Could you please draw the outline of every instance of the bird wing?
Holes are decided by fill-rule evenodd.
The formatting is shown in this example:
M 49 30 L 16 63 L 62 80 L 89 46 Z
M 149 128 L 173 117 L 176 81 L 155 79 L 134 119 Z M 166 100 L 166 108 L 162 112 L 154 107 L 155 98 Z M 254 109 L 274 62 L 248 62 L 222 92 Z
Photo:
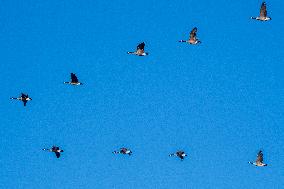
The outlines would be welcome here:
M 71 73 L 71 82 L 77 83 L 78 81 L 78 80 L 77 76 L 73 73 Z
M 196 40 L 196 37 L 197 29 L 195 26 L 190 33 L 190 39 L 188 40 Z
M 139 50 L 143 50 L 144 52 L 145 43 L 143 42 L 141 43 L 137 46 L 137 52 Z
M 21 97 L 23 98 L 27 98 L 29 96 L 24 94 L 25 93 L 21 93 Z
M 256 163 L 263 163 L 263 155 L 262 151 L 259 151 L 257 155 L 257 158 Z
M 59 158 L 60 156 L 60 152 L 55 152 L 56 157 Z
M 260 17 L 266 17 L 267 15 L 266 4 L 264 1 L 261 5 L 260 12 Z

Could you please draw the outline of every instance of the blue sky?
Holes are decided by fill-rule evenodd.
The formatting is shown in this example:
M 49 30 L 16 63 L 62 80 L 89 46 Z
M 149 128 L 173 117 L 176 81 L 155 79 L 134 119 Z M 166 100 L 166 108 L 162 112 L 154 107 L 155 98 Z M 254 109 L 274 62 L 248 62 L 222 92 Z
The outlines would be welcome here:
M 16 189 L 21 188 L 37 189 L 58 188 L 62 189 L 157 188 L 228 189 L 247 188 L 278 189 L 284 186 L 283 147 L 284 143 L 283 114 L 284 110 L 283 87 L 283 46 L 284 40 L 283 35 L 284 23 L 282 19 L 284 2 L 280 0 L 267 1 L 268 15 L 272 17 L 272 22 L 258 22 L 248 18 L 259 15 L 260 0 L 229 1 L 224 0 L 210 1 L 203 0 L 195 1 L 184 0 L 167 2 L 147 1 L 96 1 L 92 0 L 78 1 L 68 0 L 52 1 L 19 1 L 11 0 L 2 2 L 0 8 L 1 90 L 0 171 L 0 188 Z M 190 31 L 195 25 L 198 29 L 198 36 L 202 43 L 197 46 L 178 43 L 179 39 L 187 39 Z M 252 167 L 247 162 L 255 159 L 258 149 L 264 150 L 264 159 L 270 166 L 263 168 Z M 139 42 L 146 42 L 145 50 L 151 54 L 146 57 L 129 56 L 125 52 L 134 50 Z M 60 159 L 56 159 L 54 155 L 40 149 L 58 144 L 65 151 Z M 21 102 L 8 99 L 12 96 L 20 95 L 21 91 L 27 93 L 34 99 L 24 107 Z M 123 146 L 131 148 L 134 154 L 130 157 L 111 154 L 111 152 Z M 185 150 L 188 154 L 187 159 L 182 162 L 167 155 L 179 149 Z M 64 85 L 63 81 L 68 81 L 72 71 L 84 85 L 76 87 Z

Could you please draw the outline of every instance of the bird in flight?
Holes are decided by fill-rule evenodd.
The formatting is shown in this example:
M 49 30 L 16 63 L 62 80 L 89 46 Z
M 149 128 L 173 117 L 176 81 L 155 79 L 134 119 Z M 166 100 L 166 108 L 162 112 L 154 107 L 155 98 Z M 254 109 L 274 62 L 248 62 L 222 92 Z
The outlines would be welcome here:
M 262 2 L 260 10 L 260 15 L 257 17 L 251 17 L 251 19 L 253 19 L 261 21 L 267 21 L 272 20 L 270 19 L 272 18 L 267 16 L 267 12 L 266 3 L 264 2 Z
M 71 81 L 67 82 L 64 82 L 64 84 L 77 85 L 83 85 L 83 83 L 79 82 L 77 76 L 73 73 L 71 73 Z
M 46 148 L 42 149 L 42 150 L 50 152 L 54 152 L 57 158 L 59 158 L 61 154 L 59 153 L 64 152 L 64 151 L 57 146 L 52 146 L 52 148 L 48 149 Z
M 133 54 L 139 56 L 148 56 L 146 55 L 150 54 L 144 51 L 145 43 L 143 42 L 141 43 L 137 46 L 137 50 L 134 52 L 127 52 L 127 54 Z
M 176 156 L 180 158 L 181 160 L 185 160 L 183 159 L 188 155 L 183 151 L 178 151 L 169 155 L 170 156 Z
M 197 27 L 195 27 L 191 30 L 190 35 L 188 40 L 181 40 L 178 42 L 183 42 L 188 43 L 194 45 L 201 43 L 201 42 L 197 37 Z
M 260 150 L 257 155 L 257 158 L 255 162 L 247 162 L 249 163 L 256 166 L 260 167 L 267 166 L 267 164 L 263 163 L 263 154 L 261 150 Z
M 21 96 L 19 97 L 12 97 L 9 99 L 13 99 L 22 101 L 24 104 L 25 107 L 26 105 L 26 103 L 31 100 L 32 100 L 28 95 L 28 94 L 21 93 Z
M 132 155 L 132 151 L 129 149 L 124 147 L 122 149 L 121 147 L 118 151 L 114 151 L 111 153 L 118 154 L 130 155 L 128 156 Z

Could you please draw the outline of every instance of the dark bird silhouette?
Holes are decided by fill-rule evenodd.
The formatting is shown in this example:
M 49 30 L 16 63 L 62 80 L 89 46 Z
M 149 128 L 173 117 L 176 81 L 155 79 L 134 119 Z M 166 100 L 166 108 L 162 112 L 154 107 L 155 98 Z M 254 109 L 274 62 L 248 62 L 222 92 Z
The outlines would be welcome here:
M 25 107 L 26 105 L 26 103 L 31 100 L 32 100 L 28 95 L 28 94 L 21 93 L 21 96 L 19 97 L 12 97 L 9 99 L 13 99 L 22 101 L 24 104 Z
M 185 160 L 183 159 L 188 155 L 183 151 L 178 151 L 175 153 L 173 153 L 168 156 L 176 156 L 180 158 L 181 160 Z
M 59 158 L 61 154 L 59 153 L 64 152 L 63 150 L 56 146 L 51 146 L 53 147 L 49 149 L 47 148 L 42 149 L 42 150 L 50 152 L 54 152 L 57 158 Z
M 83 83 L 79 82 L 77 76 L 73 73 L 71 73 L 71 81 L 67 82 L 64 82 L 64 84 L 77 85 L 83 85 Z
M 149 54 L 150 53 L 148 53 L 144 51 L 145 43 L 144 42 L 140 43 L 137 47 L 137 50 L 134 52 L 126 52 L 129 54 L 133 54 L 139 56 L 145 56 Z
M 122 147 L 124 148 L 120 148 L 118 151 L 114 151 L 111 153 L 118 154 L 124 154 L 124 155 L 128 154 L 129 156 L 132 155 L 132 151 L 129 149 Z

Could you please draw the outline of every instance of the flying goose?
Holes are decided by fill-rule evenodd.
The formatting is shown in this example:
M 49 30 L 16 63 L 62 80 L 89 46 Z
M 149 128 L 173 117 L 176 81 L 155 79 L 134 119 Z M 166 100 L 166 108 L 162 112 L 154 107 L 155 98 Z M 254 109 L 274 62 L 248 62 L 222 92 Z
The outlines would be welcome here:
M 28 95 L 28 94 L 21 93 L 21 96 L 16 98 L 17 97 L 12 97 L 9 99 L 13 99 L 22 101 L 24 104 L 25 107 L 26 105 L 26 103 L 31 100 L 32 100 Z
M 260 10 L 260 15 L 257 17 L 251 17 L 251 19 L 254 19 L 262 21 L 268 21 L 272 19 L 269 17 L 267 17 L 266 3 L 264 2 L 262 2 Z
M 191 30 L 190 35 L 190 36 L 188 40 L 181 40 L 178 42 L 185 42 L 190 44 L 195 45 L 199 43 L 200 43 L 202 42 L 198 40 L 197 36 L 196 32 L 197 34 L 197 27 L 195 27 Z
M 118 151 L 114 151 L 111 153 L 118 154 L 124 154 L 124 155 L 128 154 L 129 156 L 132 155 L 132 151 L 129 149 L 122 147 L 124 148 L 120 148 Z
M 71 73 L 71 81 L 69 82 L 64 82 L 64 84 L 77 85 L 83 85 L 83 83 L 79 82 L 77 76 L 73 73 Z
M 59 153 L 63 152 L 64 152 L 64 151 L 60 149 L 60 148 L 56 146 L 52 146 L 52 148 L 50 149 L 45 148 L 43 149 L 42 150 L 50 152 L 54 152 L 57 158 L 59 158 L 61 154 Z
M 263 154 L 261 150 L 260 150 L 257 155 L 257 158 L 255 162 L 247 162 L 249 163 L 259 167 L 267 166 L 267 164 L 263 163 Z
M 168 156 L 176 156 L 180 158 L 181 160 L 185 160 L 183 159 L 188 155 L 184 153 L 186 152 L 182 151 L 178 151 L 175 153 L 173 153 Z
M 149 54 L 150 53 L 144 52 L 145 43 L 143 42 L 141 43 L 137 46 L 137 50 L 134 52 L 127 52 L 127 54 L 133 54 L 139 56 L 145 56 Z

